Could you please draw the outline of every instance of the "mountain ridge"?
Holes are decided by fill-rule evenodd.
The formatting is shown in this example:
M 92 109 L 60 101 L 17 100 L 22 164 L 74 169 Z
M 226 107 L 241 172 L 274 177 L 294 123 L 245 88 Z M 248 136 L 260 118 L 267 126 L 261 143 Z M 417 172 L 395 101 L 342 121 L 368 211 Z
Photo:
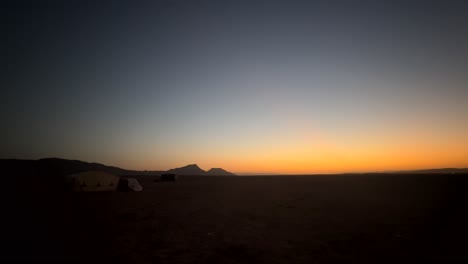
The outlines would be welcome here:
M 197 164 L 190 164 L 188 165 L 168 170 L 167 173 L 173 173 L 179 175 L 202 175 L 206 174 L 206 171 L 202 170 Z
M 235 174 L 227 171 L 221 168 L 212 168 L 207 171 L 206 171 L 202 169 L 196 164 L 190 164 L 185 166 L 168 170 L 167 173 L 173 173 L 179 175 L 196 175 L 217 176 L 235 176 Z
M 21 159 L 0 159 L 0 168 L 5 171 L 15 174 L 15 172 L 24 172 L 28 173 L 39 172 L 50 175 L 66 175 L 85 171 L 94 170 L 104 171 L 110 173 L 121 176 L 141 176 L 160 175 L 166 173 L 172 173 L 180 175 L 195 175 L 218 176 L 233 176 L 237 175 L 221 168 L 212 168 L 207 171 L 203 170 L 196 164 L 191 164 L 181 167 L 170 169 L 166 171 L 162 170 L 129 170 L 114 166 L 110 166 L 94 162 L 88 162 L 76 160 L 57 158 L 44 158 L 35 160 Z M 342 174 L 373 174 L 377 173 L 412 174 L 464 174 L 468 173 L 468 168 L 437 168 L 433 169 L 413 170 L 406 170 L 382 172 L 345 173 Z
M 110 166 L 94 162 L 88 162 L 77 160 L 73 160 L 58 158 L 44 158 L 35 160 L 15 159 L 0 159 L 0 168 L 3 168 L 10 172 L 19 171 L 38 171 L 45 174 L 60 175 L 66 175 L 85 171 L 94 170 L 102 171 L 121 176 L 141 176 L 160 175 L 166 173 L 173 173 L 179 175 L 191 175 L 195 176 L 202 175 L 212 175 L 220 176 L 229 175 L 234 176 L 236 175 L 218 167 L 218 173 L 212 173 L 214 168 L 209 170 L 208 172 L 202 169 L 196 164 L 191 164 L 181 167 L 170 169 L 166 171 L 160 170 L 146 170 L 142 171 L 136 170 L 129 170 L 114 166 Z
M 221 168 L 212 168 L 207 171 L 206 170 L 206 175 L 215 176 L 233 176 L 236 175 L 232 173 L 225 170 Z

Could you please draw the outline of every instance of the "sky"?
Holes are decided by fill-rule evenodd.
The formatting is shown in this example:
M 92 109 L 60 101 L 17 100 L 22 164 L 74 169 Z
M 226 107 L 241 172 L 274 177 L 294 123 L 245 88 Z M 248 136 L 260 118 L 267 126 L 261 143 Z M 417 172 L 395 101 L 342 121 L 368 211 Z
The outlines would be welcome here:
M 75 159 L 140 170 L 163 170 L 195 163 L 204 169 L 219 167 L 238 173 L 276 173 L 287 174 L 379 171 L 468 166 L 468 5 L 460 1 L 358 1 L 249 1 L 73 1 L 1 1 L 2 32 L 6 32 L 6 40 L 2 41 L 2 68 L 0 107 L 0 158 L 35 159 L 49 157 Z

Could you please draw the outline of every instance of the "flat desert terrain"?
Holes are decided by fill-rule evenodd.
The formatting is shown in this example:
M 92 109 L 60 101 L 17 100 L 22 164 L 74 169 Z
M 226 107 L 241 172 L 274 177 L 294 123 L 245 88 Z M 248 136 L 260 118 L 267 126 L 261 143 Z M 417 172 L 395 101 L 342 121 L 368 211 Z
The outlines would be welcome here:
M 20 190 L 19 186 L 5 199 L 2 252 L 2 258 L 8 260 L 49 260 L 82 262 L 155 263 L 396 263 L 420 260 L 441 263 L 462 263 L 468 261 L 468 175 L 435 175 L 368 174 L 362 175 L 280 176 L 180 177 L 177 182 L 157 182 L 158 177 L 144 176 L 138 179 L 144 188 L 144 192 L 70 193 L 31 187 Z

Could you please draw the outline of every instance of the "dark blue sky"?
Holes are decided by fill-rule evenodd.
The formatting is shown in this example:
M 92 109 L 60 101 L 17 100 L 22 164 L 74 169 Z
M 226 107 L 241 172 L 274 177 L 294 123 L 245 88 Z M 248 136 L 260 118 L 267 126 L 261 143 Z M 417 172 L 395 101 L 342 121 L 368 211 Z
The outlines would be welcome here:
M 468 138 L 467 134 L 468 10 L 463 1 L 363 1 L 358 4 L 345 1 L 14 1 L 2 3 L 2 26 L 7 37 L 2 46 L 5 65 L 2 78 L 0 158 L 37 158 L 55 156 L 101 162 L 124 167 L 142 169 L 164 169 L 188 163 L 198 163 L 203 167 L 223 167 L 239 172 L 309 172 L 466 165 Z M 390 161 L 401 147 L 407 149 L 409 162 Z M 365 165 L 371 157 L 382 157 L 377 162 Z

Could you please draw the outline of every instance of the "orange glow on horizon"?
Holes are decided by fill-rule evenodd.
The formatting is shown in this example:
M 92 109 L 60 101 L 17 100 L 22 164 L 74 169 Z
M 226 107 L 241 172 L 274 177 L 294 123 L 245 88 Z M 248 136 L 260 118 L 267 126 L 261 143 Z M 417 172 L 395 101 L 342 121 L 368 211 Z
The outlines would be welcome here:
M 401 122 L 398 126 L 393 124 L 385 127 L 364 125 L 353 130 L 335 131 L 326 131 L 310 125 L 299 118 L 290 119 L 283 124 L 289 129 L 274 131 L 266 131 L 264 135 L 258 134 L 242 134 L 237 138 L 222 138 L 215 140 L 209 138 L 205 141 L 182 143 L 178 149 L 172 145 L 164 146 L 147 144 L 148 147 L 125 153 L 134 159 L 109 160 L 108 164 L 113 164 L 127 169 L 144 170 L 165 170 L 196 163 L 204 170 L 219 167 L 234 173 L 263 174 L 303 174 L 390 171 L 447 168 L 459 168 L 468 167 L 468 132 L 468 127 L 463 123 L 453 121 L 451 126 L 434 125 L 429 118 L 418 122 Z
M 356 138 L 354 142 L 333 142 L 322 138 L 318 143 L 305 137 L 296 140 L 280 142 L 270 145 L 258 145 L 254 150 L 247 147 L 239 147 L 229 151 L 210 151 L 197 153 L 197 157 L 192 154 L 185 158 L 164 167 L 158 166 L 159 162 L 149 159 L 137 165 L 131 161 L 126 168 L 152 170 L 164 170 L 189 164 L 196 163 L 203 169 L 207 170 L 213 167 L 220 167 L 235 173 L 288 174 L 339 173 L 352 172 L 395 171 L 454 167 L 453 168 L 468 167 L 468 143 L 461 144 L 456 141 L 449 141 L 443 142 L 429 139 L 421 135 L 419 138 L 408 137 L 385 141 L 379 138 L 369 139 L 362 141 Z M 161 162 L 161 158 L 155 159 Z M 468 139 L 461 142 L 468 142 Z

